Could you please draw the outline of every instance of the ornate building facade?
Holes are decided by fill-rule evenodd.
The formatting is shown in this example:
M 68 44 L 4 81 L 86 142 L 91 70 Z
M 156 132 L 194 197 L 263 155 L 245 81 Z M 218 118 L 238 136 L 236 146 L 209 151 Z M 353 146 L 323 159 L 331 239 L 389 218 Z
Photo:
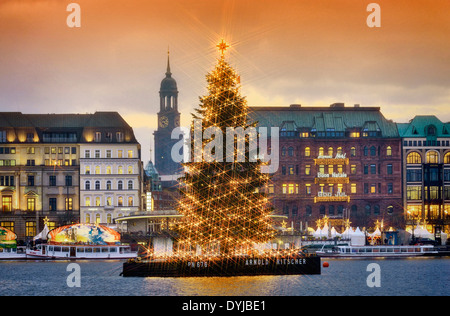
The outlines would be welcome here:
M 117 112 L 97 112 L 93 114 L 23 114 L 19 112 L 2 112 L 0 118 L 0 225 L 15 232 L 19 242 L 29 241 L 44 228 L 44 220 L 48 223 L 49 229 L 77 222 L 91 222 L 106 223 L 113 222 L 115 216 L 139 209 L 141 202 L 141 178 L 140 145 L 136 140 L 131 128 Z
M 297 230 L 308 225 L 315 227 L 315 221 L 325 216 L 335 221 L 334 226 L 339 227 L 346 220 L 350 220 L 353 226 L 372 227 L 376 219 L 388 226 L 398 227 L 403 224 L 401 150 L 401 140 L 395 123 L 384 118 L 378 107 L 347 107 L 343 104 L 337 103 L 327 107 L 303 107 L 299 105 L 292 105 L 288 107 L 251 107 L 250 118 L 258 122 L 258 126 L 270 127 L 275 126 L 280 127 L 280 159 L 278 171 L 273 174 L 272 181 L 267 190 L 277 214 L 286 216 L 289 226 L 293 226 Z
M 433 115 L 427 116 L 416 116 L 408 123 L 397 123 L 402 142 L 402 151 L 403 161 L 402 165 L 403 183 L 403 202 L 405 209 L 406 224 L 411 226 L 424 225 L 435 234 L 435 239 L 441 239 L 441 231 L 448 231 L 450 223 L 450 123 L 444 123 Z

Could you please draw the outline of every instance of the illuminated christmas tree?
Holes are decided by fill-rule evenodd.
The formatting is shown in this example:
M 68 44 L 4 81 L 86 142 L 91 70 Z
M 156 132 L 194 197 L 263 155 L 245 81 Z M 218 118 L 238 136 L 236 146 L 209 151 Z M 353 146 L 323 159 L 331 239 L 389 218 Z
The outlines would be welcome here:
M 257 140 L 247 133 L 244 140 L 239 144 L 238 136 L 234 135 L 227 147 L 226 137 L 228 128 L 241 128 L 245 130 L 250 127 L 255 127 L 247 122 L 248 107 L 245 98 L 240 93 L 240 79 L 232 67 L 225 61 L 224 52 L 229 46 L 222 41 L 218 46 L 221 55 L 214 70 L 207 74 L 208 94 L 200 98 L 200 104 L 193 117 L 197 124 L 201 122 L 201 132 L 204 138 L 200 143 L 194 139 L 192 149 L 191 162 L 184 163 L 186 174 L 181 180 L 181 198 L 179 202 L 179 212 L 184 215 L 180 230 L 179 247 L 187 251 L 192 251 L 198 254 L 200 248 L 202 254 L 227 256 L 246 253 L 254 249 L 255 244 L 267 242 L 273 237 L 272 224 L 269 215 L 272 211 L 265 192 L 269 179 L 268 175 L 261 172 L 262 162 L 251 149 L 250 143 Z M 194 123 L 191 136 L 199 132 L 194 129 Z M 229 156 L 231 146 L 233 155 Z M 213 134 L 207 133 L 212 130 Z

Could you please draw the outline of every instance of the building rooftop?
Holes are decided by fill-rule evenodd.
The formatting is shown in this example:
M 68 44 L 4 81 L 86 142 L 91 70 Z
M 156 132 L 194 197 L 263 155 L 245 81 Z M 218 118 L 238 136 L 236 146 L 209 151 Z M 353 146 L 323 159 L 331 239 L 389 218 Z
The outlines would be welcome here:
M 399 135 L 396 124 L 392 121 L 385 118 L 382 114 L 379 107 L 360 107 L 358 104 L 353 107 L 347 107 L 342 103 L 335 103 L 327 107 L 304 107 L 300 105 L 293 105 L 286 107 L 270 106 L 272 107 L 249 107 L 249 117 L 252 122 L 258 121 L 258 127 L 280 127 L 280 131 L 309 131 L 326 133 L 328 131 L 341 132 L 343 133 L 352 131 L 371 132 L 378 134 L 376 136 L 397 138 Z
M 434 115 L 419 115 L 421 116 L 416 116 L 408 123 L 397 123 L 397 125 L 400 136 L 405 138 L 412 137 L 450 137 L 450 123 L 445 123 L 440 120 Z
M 92 114 L 24 114 L 20 112 L 0 112 L 0 127 L 16 135 L 7 137 L 9 142 L 21 142 L 18 138 L 20 131 L 26 130 L 27 134 L 35 131 L 40 142 L 48 142 L 52 133 L 56 134 L 60 133 L 58 139 L 69 138 L 67 134 L 61 136 L 62 133 L 71 133 L 70 138 L 73 142 L 89 142 L 93 140 L 92 133 L 101 132 L 101 142 L 115 142 L 138 143 L 131 127 L 121 116 L 118 112 L 96 112 Z M 116 135 L 117 131 L 123 133 L 123 138 L 117 140 Z

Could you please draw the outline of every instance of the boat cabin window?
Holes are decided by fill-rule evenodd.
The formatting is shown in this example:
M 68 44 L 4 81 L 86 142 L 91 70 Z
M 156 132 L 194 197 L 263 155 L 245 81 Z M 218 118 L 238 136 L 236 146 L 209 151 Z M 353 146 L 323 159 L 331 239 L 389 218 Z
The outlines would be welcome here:
M 62 250 L 62 252 L 69 252 L 69 247 L 63 247 Z
M 112 253 L 115 252 L 113 253 L 117 252 L 117 248 L 113 247 L 110 247 L 110 252 Z
M 57 246 L 55 246 L 54 249 L 55 252 L 60 252 L 61 251 L 61 247 Z
M 97 248 L 92 249 L 95 250 L 92 252 L 96 253 L 99 253 L 101 251 L 99 250 L 101 249 Z
M 49 246 L 48 249 L 48 251 L 54 251 L 54 247 L 53 246 Z
M 86 249 L 85 247 L 85 252 L 88 253 L 92 253 L 92 248 L 87 247 Z
M 108 248 L 107 247 L 103 247 L 102 249 L 101 247 L 101 252 L 104 253 L 108 252 Z
M 77 253 L 84 253 L 85 252 L 85 248 L 81 247 L 77 247 Z

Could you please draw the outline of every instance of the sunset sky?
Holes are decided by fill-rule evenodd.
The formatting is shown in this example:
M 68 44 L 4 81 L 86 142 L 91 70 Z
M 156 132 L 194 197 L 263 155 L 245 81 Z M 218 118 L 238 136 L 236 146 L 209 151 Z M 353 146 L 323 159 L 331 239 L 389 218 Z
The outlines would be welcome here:
M 223 38 L 232 45 L 226 57 L 241 76 L 242 90 L 250 106 L 286 106 L 295 102 L 307 106 L 326 106 L 335 102 L 344 102 L 348 105 L 379 106 L 386 118 L 405 123 L 419 114 L 433 114 L 445 122 L 450 120 L 450 0 L 403 0 L 375 1 L 353 0 L 209 0 L 0 0 L 0 111 L 20 111 L 24 113 L 92 113 L 96 111 L 118 111 L 134 129 L 142 148 L 143 160 L 148 161 L 159 105 L 159 87 L 166 71 L 167 51 L 169 46 L 172 73 L 178 84 L 180 109 L 183 125 L 189 124 L 191 111 L 198 105 L 198 97 L 206 92 L 205 74 L 214 68 L 218 54 L 215 45 Z M 366 7 L 373 1 L 381 6 L 381 28 L 369 28 L 366 23 L 367 15 Z M 65 9 L 72 1 L 81 5 L 81 28 L 69 28 L 65 22 L 69 14 Z

